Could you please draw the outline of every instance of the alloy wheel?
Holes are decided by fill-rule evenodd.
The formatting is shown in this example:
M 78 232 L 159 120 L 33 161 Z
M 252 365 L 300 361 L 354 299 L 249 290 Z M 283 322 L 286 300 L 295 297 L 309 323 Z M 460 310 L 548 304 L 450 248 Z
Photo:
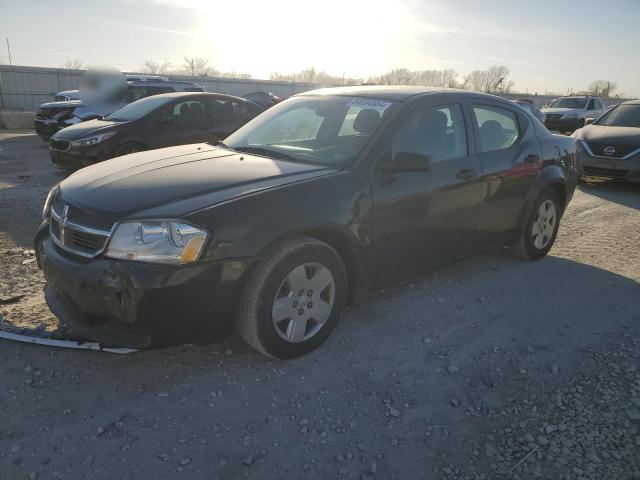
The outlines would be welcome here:
M 532 226 L 532 236 L 533 244 L 536 249 L 541 250 L 548 246 L 553 236 L 555 229 L 557 219 L 556 208 L 553 201 L 547 199 L 541 203 L 536 213 Z
M 275 330 L 282 339 L 291 343 L 299 343 L 310 339 L 320 331 L 331 315 L 335 298 L 335 281 L 331 272 L 327 267 L 315 262 L 309 262 L 295 267 L 283 280 L 277 290 L 272 304 L 272 320 Z

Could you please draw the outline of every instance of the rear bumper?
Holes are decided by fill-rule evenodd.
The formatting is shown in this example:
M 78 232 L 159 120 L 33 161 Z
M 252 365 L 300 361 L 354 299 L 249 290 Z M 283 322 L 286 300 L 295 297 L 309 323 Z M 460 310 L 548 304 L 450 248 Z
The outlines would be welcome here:
M 59 250 L 48 237 L 48 229 L 45 223 L 35 238 L 36 254 L 46 280 L 46 300 L 53 313 L 80 336 L 106 345 L 140 349 L 152 346 L 162 346 L 190 342 L 204 341 L 229 332 L 232 327 L 241 276 L 250 264 L 250 260 L 201 263 L 185 266 L 163 265 L 98 258 L 87 262 Z
M 640 183 L 640 154 L 627 159 L 604 158 L 589 155 L 584 149 L 580 148 L 578 152 L 578 167 L 580 175 L 608 177 L 636 183 Z
M 569 131 L 572 132 L 584 126 L 584 119 L 579 118 L 565 119 L 564 118 L 558 119 L 546 117 L 544 123 L 548 130 L 554 130 L 562 132 Z

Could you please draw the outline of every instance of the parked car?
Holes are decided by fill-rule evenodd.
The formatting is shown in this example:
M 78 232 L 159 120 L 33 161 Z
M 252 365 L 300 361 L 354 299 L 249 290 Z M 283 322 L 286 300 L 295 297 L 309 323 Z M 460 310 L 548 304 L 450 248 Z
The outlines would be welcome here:
M 60 101 L 44 103 L 37 110 L 34 121 L 36 133 L 46 141 L 55 133 L 68 126 L 107 115 L 126 104 L 144 97 L 169 92 L 203 92 L 203 87 L 190 82 L 173 82 L 141 80 L 127 82 L 127 97 L 113 102 L 88 105 L 80 100 Z
M 60 102 L 74 100 L 78 100 L 80 99 L 80 95 L 79 90 L 68 90 L 66 91 L 62 91 L 57 93 L 54 97 L 54 102 Z
M 194 144 L 131 154 L 80 170 L 51 190 L 44 205 L 43 222 L 35 239 L 36 255 L 47 282 L 46 299 L 53 312 L 79 336 L 109 344 L 135 348 L 205 339 L 236 327 L 251 346 L 270 356 L 289 359 L 317 348 L 333 330 L 346 304 L 367 289 L 491 247 L 507 245 L 516 256 L 530 261 L 544 257 L 554 243 L 561 217 L 575 190 L 575 139 L 551 134 L 529 113 L 509 101 L 491 95 L 443 89 L 386 86 L 331 88 L 296 95 L 265 111 L 219 144 Z
M 596 118 L 604 113 L 606 109 L 601 99 L 597 97 L 585 95 L 573 96 L 562 97 L 554 100 L 546 107 L 541 110 L 545 115 L 545 124 L 548 129 L 563 132 L 572 132 L 584 126 L 586 118 Z
M 522 107 L 529 112 L 541 122 L 544 124 L 545 122 L 545 114 L 540 111 L 539 109 L 534 106 L 532 102 L 527 99 L 518 99 L 513 101 Z
M 66 127 L 54 134 L 50 142 L 51 159 L 54 165 L 70 169 L 76 169 L 111 158 L 144 150 L 206 141 L 215 142 L 226 137 L 249 120 L 262 112 L 263 108 L 245 99 L 221 94 L 180 92 L 154 95 L 128 104 L 101 119 L 96 119 Z
M 259 91 L 250 93 L 243 96 L 243 98 L 247 99 L 264 107 L 268 108 L 282 101 L 282 99 L 270 92 Z
M 578 142 L 578 166 L 581 174 L 592 176 L 598 176 L 621 179 L 631 182 L 640 183 L 640 99 L 625 102 L 614 107 L 594 122 L 575 132 L 574 136 Z

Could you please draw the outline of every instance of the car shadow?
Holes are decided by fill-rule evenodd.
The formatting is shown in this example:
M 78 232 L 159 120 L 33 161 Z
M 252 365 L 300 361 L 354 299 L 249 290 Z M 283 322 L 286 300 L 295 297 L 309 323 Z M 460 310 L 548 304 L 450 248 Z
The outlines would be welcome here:
M 635 184 L 618 180 L 595 177 L 586 177 L 579 182 L 578 186 L 583 192 L 635 209 L 640 210 L 640 184 Z

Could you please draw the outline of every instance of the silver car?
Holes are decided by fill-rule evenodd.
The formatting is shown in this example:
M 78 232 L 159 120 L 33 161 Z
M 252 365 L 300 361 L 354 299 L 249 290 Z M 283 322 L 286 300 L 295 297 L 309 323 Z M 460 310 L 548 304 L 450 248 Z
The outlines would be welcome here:
M 583 175 L 621 179 L 631 182 L 640 183 L 640 100 L 631 100 L 614 107 L 594 122 L 574 132 L 573 137 L 577 139 L 578 151 L 577 157 L 579 172 Z

